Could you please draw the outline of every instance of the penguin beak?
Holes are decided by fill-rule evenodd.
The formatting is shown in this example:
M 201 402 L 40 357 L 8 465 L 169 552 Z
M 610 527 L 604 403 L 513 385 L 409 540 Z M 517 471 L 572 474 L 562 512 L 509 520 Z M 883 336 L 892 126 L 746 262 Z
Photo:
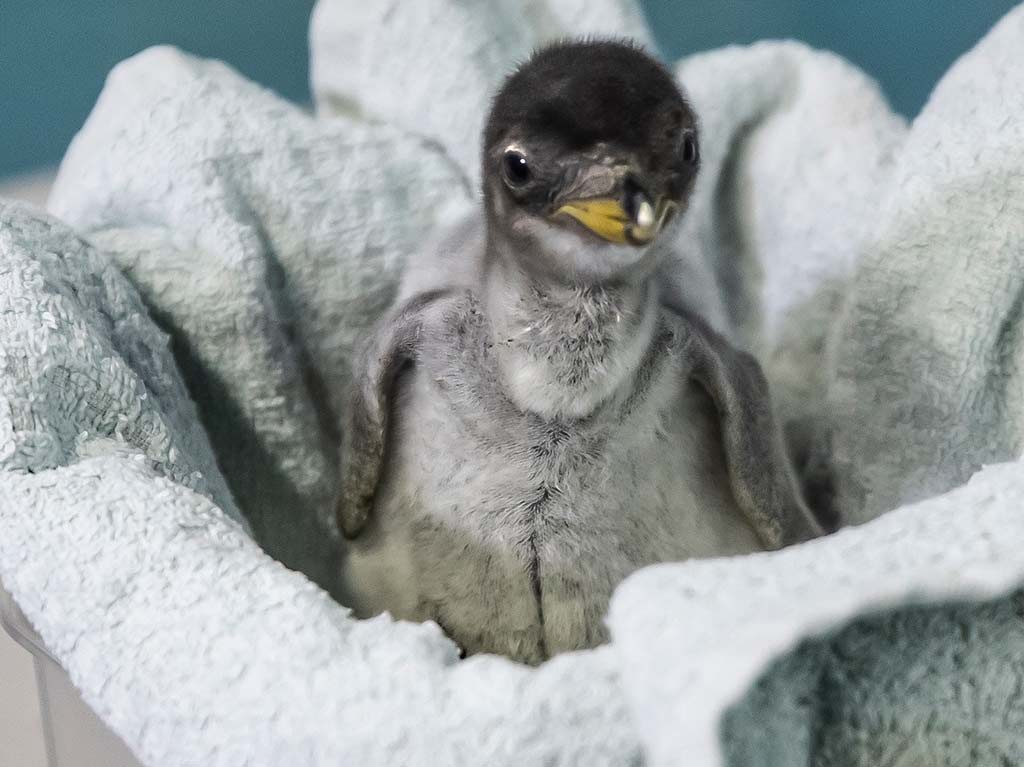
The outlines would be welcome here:
M 667 220 L 670 212 L 675 203 L 663 197 L 654 205 L 647 199 L 640 200 L 630 206 L 633 210 L 632 216 L 620 200 L 609 197 L 600 197 L 585 199 L 571 200 L 561 205 L 554 213 L 554 217 L 569 216 L 606 241 L 637 246 L 647 245 L 653 240 Z
M 618 244 L 627 244 L 639 247 L 649 244 L 655 238 L 674 210 L 676 202 L 663 197 L 654 202 L 633 179 L 636 175 L 629 168 L 621 166 L 614 168 L 598 165 L 579 175 L 564 199 L 556 204 L 552 219 L 570 217 L 604 240 Z

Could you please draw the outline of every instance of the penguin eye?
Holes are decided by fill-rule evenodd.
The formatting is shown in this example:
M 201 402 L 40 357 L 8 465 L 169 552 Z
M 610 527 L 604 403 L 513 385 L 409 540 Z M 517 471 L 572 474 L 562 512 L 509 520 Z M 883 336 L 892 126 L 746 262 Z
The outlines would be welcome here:
M 509 150 L 505 152 L 503 159 L 503 171 L 505 180 L 508 185 L 512 187 L 519 187 L 527 183 L 531 179 L 532 174 L 525 156 L 520 152 L 516 150 Z
M 696 165 L 699 159 L 699 153 L 696 138 L 691 134 L 687 134 L 684 138 L 683 142 L 682 153 L 684 162 L 690 165 Z

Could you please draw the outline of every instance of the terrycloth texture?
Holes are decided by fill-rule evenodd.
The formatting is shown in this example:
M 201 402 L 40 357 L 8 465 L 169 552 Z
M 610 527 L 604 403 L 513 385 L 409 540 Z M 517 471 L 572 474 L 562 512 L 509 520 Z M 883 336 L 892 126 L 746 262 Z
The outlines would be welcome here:
M 335 491 L 338 411 L 352 345 L 391 301 L 400 264 L 421 238 L 469 206 L 470 192 L 455 168 L 422 140 L 387 127 L 346 119 L 320 121 L 239 76 L 220 63 L 194 60 L 171 49 L 152 49 L 114 69 L 91 117 L 68 151 L 51 196 L 50 208 L 110 253 L 140 289 L 159 324 L 173 334 L 176 354 L 233 493 L 269 553 L 327 585 L 334 571 L 331 554 L 339 544 L 322 534 L 318 515 L 328 524 Z
M 1002 595 L 1024 582 L 1024 478 L 1018 463 L 1008 463 L 980 472 L 963 488 L 920 504 L 893 511 L 869 525 L 845 529 L 826 540 L 773 554 L 655 566 L 631 576 L 614 595 L 610 616 L 614 642 L 622 657 L 623 683 L 641 736 L 653 764 L 723 764 L 759 767 L 809 764 L 824 767 L 1015 765 L 1024 762 L 1024 597 L 1006 598 L 987 604 L 976 603 Z M 853 615 L 868 616 L 836 632 Z M 953 603 L 943 607 L 921 607 L 930 603 Z
M 0 390 L 0 576 L 87 698 L 148 765 L 370 764 L 791 765 L 1003 765 L 1024 762 L 1022 602 L 1004 595 L 1024 583 L 1023 474 L 1016 463 L 986 470 L 963 489 L 780 554 L 654 567 L 627 579 L 612 601 L 612 647 L 561 657 L 533 671 L 490 656 L 460 662 L 435 626 L 352 620 L 325 593 L 263 554 L 231 518 L 232 503 L 169 358 L 165 338 L 140 314 L 138 297 L 109 264 L 120 265 L 164 330 L 231 491 L 266 550 L 326 584 L 335 547 L 318 526 L 334 490 L 334 421 L 351 346 L 389 301 L 401 266 L 423 237 L 473 209 L 477 141 L 468 122 L 483 116 L 486 91 L 511 65 L 497 58 L 530 46 L 492 6 L 455 0 L 431 2 L 466 36 L 454 42 L 446 24 L 417 25 L 417 3 L 387 3 L 387 23 L 416 32 L 423 79 L 396 83 L 407 41 L 378 29 L 374 4 L 325 0 L 316 16 L 314 43 L 344 39 L 331 20 L 360 19 L 377 43 L 313 51 L 323 114 L 342 103 L 344 116 L 312 118 L 215 64 L 156 49 L 120 65 L 63 165 L 50 209 L 89 237 L 91 248 L 64 227 L 18 207 L 0 207 L 0 336 L 7 372 Z M 865 520 L 897 501 L 954 486 L 985 460 L 1015 459 L 1021 399 L 1010 352 L 1019 333 L 1013 256 L 1020 253 L 1024 71 L 1013 43 L 1024 37 L 1021 8 L 953 70 L 909 132 L 863 76 L 834 57 L 791 44 L 768 44 L 693 57 L 679 68 L 704 123 L 704 169 L 670 277 L 679 291 L 765 360 L 788 416 L 808 442 L 836 446 L 841 507 L 851 520 Z M 592 2 L 530 3 L 528 18 L 576 18 Z M 609 0 L 601 17 L 636 25 L 635 8 Z M 347 66 L 362 74 L 336 85 L 327 76 Z M 1001 414 L 999 440 L 986 440 L 992 413 Z
M 479 154 L 488 101 L 501 80 L 539 44 L 561 38 L 594 35 L 629 37 L 648 44 L 651 38 L 639 7 L 631 0 L 569 0 L 489 0 L 486 4 L 469 0 L 378 0 L 364 3 L 330 0 L 317 4 L 311 24 L 311 84 L 322 115 L 356 115 L 369 120 L 381 120 L 428 139 L 461 168 L 476 190 L 480 179 Z
M 836 56 L 794 44 L 763 43 L 746 48 L 730 48 L 686 59 L 676 68 L 702 119 L 702 167 L 696 195 L 677 245 L 683 264 L 709 265 L 723 300 L 724 331 L 757 354 L 767 367 L 781 409 L 789 420 L 819 418 L 826 387 L 823 347 L 877 211 L 877 194 L 888 182 L 893 157 L 907 133 L 904 121 L 889 110 L 873 81 Z
M 953 488 L 986 463 L 1019 456 L 1024 442 L 1024 104 L 1024 9 L 1016 8 L 940 82 L 895 156 L 889 180 L 877 190 L 869 233 L 835 344 L 829 402 L 838 415 L 833 452 L 840 475 L 840 503 L 851 521 L 865 521 L 894 506 Z
M 25 205 L 0 200 L 0 404 L 0 459 L 5 472 L 44 474 L 120 445 L 138 451 L 138 457 L 176 483 L 217 502 L 228 517 L 240 519 L 168 347 L 168 338 L 152 324 L 137 292 L 109 260 L 63 225 Z

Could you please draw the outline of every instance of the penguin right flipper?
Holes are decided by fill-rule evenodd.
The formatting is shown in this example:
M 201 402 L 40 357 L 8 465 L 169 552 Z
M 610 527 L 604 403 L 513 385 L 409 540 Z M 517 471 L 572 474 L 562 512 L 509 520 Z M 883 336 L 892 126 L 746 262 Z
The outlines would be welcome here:
M 386 441 L 393 389 L 401 371 L 415 362 L 428 314 L 437 309 L 444 297 L 453 295 L 450 291 L 438 290 L 415 295 L 387 314 L 379 323 L 353 364 L 352 390 L 343 422 L 341 453 L 341 491 L 336 510 L 337 523 L 344 537 L 351 540 L 359 535 L 371 515 L 387 449 Z

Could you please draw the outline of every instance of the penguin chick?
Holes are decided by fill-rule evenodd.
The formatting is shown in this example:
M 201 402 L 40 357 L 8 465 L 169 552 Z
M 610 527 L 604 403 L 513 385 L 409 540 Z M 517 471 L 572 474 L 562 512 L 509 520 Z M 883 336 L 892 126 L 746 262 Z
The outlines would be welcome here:
M 590 647 L 608 639 L 603 618 L 612 589 L 630 572 L 653 563 L 778 548 L 821 533 L 800 495 L 773 416 L 766 381 L 756 360 L 731 346 L 698 317 L 661 304 L 655 272 L 666 228 L 685 210 L 700 163 L 695 115 L 667 70 L 635 46 L 618 42 L 563 42 L 539 51 L 507 79 L 494 101 L 483 139 L 483 216 L 422 261 L 447 271 L 442 289 L 412 294 L 383 319 L 355 363 L 353 392 L 343 428 L 342 491 L 337 520 L 350 545 L 344 576 L 359 615 L 390 611 L 396 618 L 437 621 L 466 652 L 496 652 L 534 664 L 558 652 Z M 421 262 L 410 271 L 429 274 Z

